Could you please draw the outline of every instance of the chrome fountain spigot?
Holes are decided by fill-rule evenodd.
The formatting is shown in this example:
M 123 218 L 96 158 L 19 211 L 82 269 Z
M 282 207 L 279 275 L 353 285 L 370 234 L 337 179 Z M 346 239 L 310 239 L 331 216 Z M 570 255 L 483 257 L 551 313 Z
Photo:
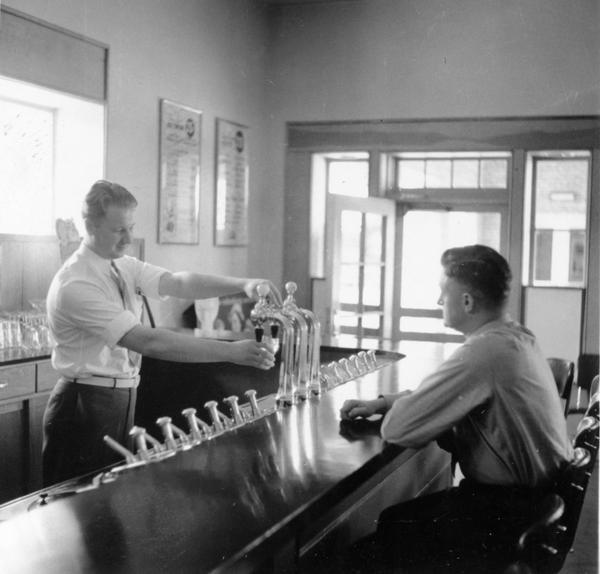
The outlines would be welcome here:
M 362 371 L 359 359 L 357 355 L 354 354 L 349 357 L 349 361 L 350 367 L 352 371 L 355 376 L 360 376 L 362 373 Z
M 367 352 L 365 351 L 359 351 L 357 355 L 358 356 L 358 360 L 361 366 L 361 370 L 364 372 L 368 372 L 370 369 L 369 361 L 367 356 Z
M 338 361 L 340 369 L 343 375 L 343 377 L 345 381 L 349 380 L 353 378 L 353 374 L 350 369 L 349 364 L 350 366 L 349 359 L 344 357 L 345 358 L 342 358 Z
M 207 401 L 204 406 L 208 410 L 212 420 L 213 424 L 214 434 L 219 433 L 224 431 L 231 426 L 232 426 L 233 422 L 230 418 L 225 415 L 218 410 L 216 401 Z
M 262 416 L 262 412 L 257 401 L 256 396 L 256 390 L 250 389 L 244 392 L 245 395 L 248 399 L 251 407 L 252 413 L 253 418 L 258 418 Z
M 234 424 L 238 426 L 245 424 L 246 421 L 238 403 L 238 397 L 234 395 L 222 399 L 223 401 L 229 405 L 233 418 Z
M 268 304 L 267 297 L 270 291 L 269 285 L 265 283 L 257 286 L 259 299 L 251 313 L 251 320 L 255 327 L 261 327 L 268 323 L 270 327 L 274 324 L 278 325 L 281 338 L 281 358 L 279 370 L 278 388 L 276 396 L 276 402 L 278 406 L 287 406 L 293 404 L 296 400 L 296 379 L 294 375 L 293 349 L 294 341 L 294 329 L 291 321 L 273 305 Z
M 322 391 L 320 371 L 321 367 L 320 360 L 321 334 L 321 328 L 319 320 L 313 312 L 308 309 L 298 307 L 295 301 L 294 294 L 297 290 L 297 284 L 294 282 L 289 282 L 284 286 L 288 295 L 285 301 L 290 301 L 294 305 L 296 310 L 304 319 L 307 325 L 308 333 L 308 338 L 306 352 L 306 361 L 308 366 L 307 381 L 307 387 L 310 394 L 316 395 L 320 395 Z
M 156 423 L 161 429 L 165 442 L 165 446 L 169 449 L 174 451 L 179 448 L 186 449 L 191 447 L 189 439 L 185 432 L 172 423 L 172 418 L 165 416 L 157 419 Z
M 106 435 L 102 438 L 107 445 L 125 458 L 126 464 L 133 464 L 139 461 L 134 454 L 126 448 L 121 445 L 116 441 L 109 436 L 110 435 Z
M 206 438 L 210 438 L 212 431 L 211 427 L 202 420 L 196 416 L 197 409 L 190 407 L 182 410 L 182 415 L 187 419 L 191 435 L 194 441 L 200 442 Z
M 145 438 L 146 431 L 145 428 L 135 426 L 130 429 L 129 435 L 133 438 L 136 447 L 136 451 L 137 455 L 141 460 L 148 461 L 150 460 L 150 456 Z

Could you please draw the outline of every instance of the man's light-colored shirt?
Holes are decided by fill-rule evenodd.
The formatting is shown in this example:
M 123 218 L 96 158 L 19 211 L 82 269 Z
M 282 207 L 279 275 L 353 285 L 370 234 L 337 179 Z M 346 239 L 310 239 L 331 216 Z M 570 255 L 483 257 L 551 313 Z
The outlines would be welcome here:
M 465 477 L 487 484 L 535 486 L 552 479 L 558 469 L 571 458 L 572 451 L 568 439 L 565 420 L 556 384 L 548 364 L 531 332 L 514 321 L 499 320 L 488 323 L 467 337 L 466 342 L 413 392 L 384 398 L 390 407 L 383 421 L 381 432 L 384 440 L 409 447 L 419 447 L 452 429 L 457 460 Z
M 55 345 L 52 355 L 52 365 L 60 374 L 69 379 L 97 376 L 123 378 L 135 377 L 139 371 L 139 365 L 131 362 L 127 349 L 118 345 L 118 341 L 131 329 L 140 324 L 142 305 L 141 293 L 151 298 L 160 298 L 158 290 L 160 278 L 167 270 L 141 261 L 133 257 L 125 256 L 114 260 L 125 281 L 127 289 L 127 299 L 131 308 L 125 308 L 124 302 L 110 267 L 111 260 L 100 257 L 83 243 L 60 269 L 51 283 L 47 298 L 47 305 L 49 326 Z

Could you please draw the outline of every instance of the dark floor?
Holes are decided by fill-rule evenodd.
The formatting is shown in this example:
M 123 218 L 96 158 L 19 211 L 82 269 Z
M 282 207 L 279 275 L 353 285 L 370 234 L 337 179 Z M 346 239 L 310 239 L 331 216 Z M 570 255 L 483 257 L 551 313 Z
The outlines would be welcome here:
M 598 545 L 599 537 L 598 524 L 599 516 L 598 497 L 600 477 L 597 460 L 596 465 L 586 493 L 585 504 L 581 514 L 572 550 L 568 555 L 560 574 L 598 574 Z M 573 436 L 577 425 L 582 416 L 581 414 L 570 414 L 568 418 L 568 428 L 571 436 Z

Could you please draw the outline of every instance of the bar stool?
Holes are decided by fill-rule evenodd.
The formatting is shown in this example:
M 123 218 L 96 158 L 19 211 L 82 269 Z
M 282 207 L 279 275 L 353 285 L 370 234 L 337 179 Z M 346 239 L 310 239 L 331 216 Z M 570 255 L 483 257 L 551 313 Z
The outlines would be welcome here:
M 590 416 L 599 419 L 599 409 L 600 395 L 597 391 L 596 393 L 592 394 L 586 411 L 586 416 Z M 598 376 L 594 378 L 597 382 Z
M 567 417 L 570 409 L 570 400 L 574 378 L 574 362 L 564 359 L 552 357 L 547 359 L 549 365 L 552 371 L 560 397 L 565 400 L 564 416 Z
M 561 533 L 559 522 L 565 511 L 565 503 L 559 495 L 552 493 L 543 501 L 542 508 L 538 517 L 520 536 L 517 544 L 516 555 L 516 560 L 505 569 L 502 574 L 519 574 L 554 573 L 558 572 L 562 566 L 564 559 L 560 554 L 558 539 Z
M 583 390 L 586 391 L 588 398 L 592 396 L 591 387 L 592 382 L 595 376 L 599 374 L 600 362 L 600 356 L 597 354 L 584 353 L 578 357 L 577 366 L 577 380 L 576 384 L 577 388 L 577 393 L 576 408 L 578 412 L 581 407 L 581 395 Z

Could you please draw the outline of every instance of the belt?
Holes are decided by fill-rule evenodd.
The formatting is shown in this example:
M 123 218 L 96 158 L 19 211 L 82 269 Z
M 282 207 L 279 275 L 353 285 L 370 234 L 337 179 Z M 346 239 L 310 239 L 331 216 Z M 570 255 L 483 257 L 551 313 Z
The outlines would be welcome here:
M 63 378 L 62 380 L 68 382 L 72 382 L 77 384 L 93 386 L 109 388 L 137 388 L 140 379 L 139 375 L 131 378 L 122 378 L 98 376 L 93 376 L 70 379 Z

